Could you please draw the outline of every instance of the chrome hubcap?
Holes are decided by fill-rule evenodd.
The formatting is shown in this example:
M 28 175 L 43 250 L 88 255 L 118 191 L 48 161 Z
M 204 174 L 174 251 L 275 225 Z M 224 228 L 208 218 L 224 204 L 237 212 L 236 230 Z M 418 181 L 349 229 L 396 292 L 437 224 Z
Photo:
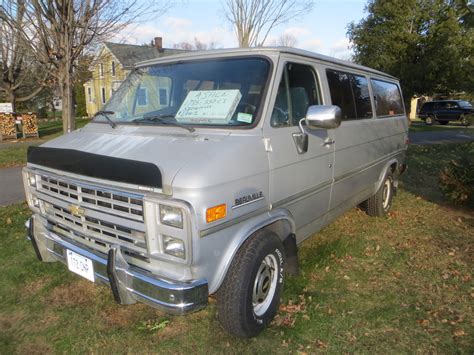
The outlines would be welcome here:
M 388 179 L 387 179 L 384 184 L 382 195 L 383 206 L 384 210 L 387 210 L 389 206 L 391 190 L 391 181 Z
M 278 278 L 278 264 L 274 255 L 270 254 L 263 259 L 261 264 L 259 267 L 254 283 L 252 300 L 254 313 L 258 316 L 263 315 L 268 309 L 273 299 L 276 289 Z

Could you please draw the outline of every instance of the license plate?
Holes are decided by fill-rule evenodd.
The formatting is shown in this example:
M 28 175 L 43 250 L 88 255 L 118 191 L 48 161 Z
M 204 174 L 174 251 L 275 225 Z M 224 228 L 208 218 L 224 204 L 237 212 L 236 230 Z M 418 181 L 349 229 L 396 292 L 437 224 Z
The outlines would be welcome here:
M 67 256 L 68 266 L 69 270 L 93 282 L 94 282 L 94 273 L 92 260 L 89 259 L 67 249 Z

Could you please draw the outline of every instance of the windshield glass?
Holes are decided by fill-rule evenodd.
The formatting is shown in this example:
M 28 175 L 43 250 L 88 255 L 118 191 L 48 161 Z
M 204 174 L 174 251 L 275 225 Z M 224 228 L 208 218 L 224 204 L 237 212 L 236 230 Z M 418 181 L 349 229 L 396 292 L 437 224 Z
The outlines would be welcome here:
M 459 105 L 464 108 L 472 108 L 472 104 L 470 102 L 466 101 L 459 101 Z
M 102 112 L 109 111 L 109 116 L 114 122 L 121 123 L 129 122 L 155 124 L 174 124 L 194 126 L 208 125 L 213 126 L 248 126 L 254 123 L 261 104 L 270 66 L 269 62 L 263 58 L 253 57 L 185 62 L 168 64 L 158 64 L 134 70 L 122 84 L 104 107 Z M 105 118 L 99 115 L 97 121 L 105 121 Z

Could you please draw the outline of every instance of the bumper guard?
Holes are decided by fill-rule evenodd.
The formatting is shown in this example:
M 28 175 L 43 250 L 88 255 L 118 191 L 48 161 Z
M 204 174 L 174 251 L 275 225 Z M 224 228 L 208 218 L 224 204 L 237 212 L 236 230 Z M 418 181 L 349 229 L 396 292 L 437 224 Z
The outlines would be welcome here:
M 25 225 L 28 229 L 28 237 L 31 241 L 36 254 L 40 261 L 49 262 L 60 261 L 67 265 L 66 251 L 70 250 L 93 261 L 95 281 L 110 285 L 115 301 L 120 304 L 132 304 L 138 301 L 173 314 L 183 314 L 198 310 L 206 306 L 208 297 L 208 285 L 206 280 L 195 280 L 188 282 L 178 282 L 158 277 L 141 269 L 136 268 L 128 264 L 121 252 L 120 246 L 112 246 L 107 256 L 104 257 L 84 247 L 65 240 L 46 229 L 40 220 L 34 215 Z

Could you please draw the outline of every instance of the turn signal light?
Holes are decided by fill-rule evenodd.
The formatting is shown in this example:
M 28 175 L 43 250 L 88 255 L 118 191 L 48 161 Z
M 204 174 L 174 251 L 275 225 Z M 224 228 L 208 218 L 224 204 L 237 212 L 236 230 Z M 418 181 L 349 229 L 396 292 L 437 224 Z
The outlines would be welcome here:
M 206 212 L 206 219 L 207 223 L 213 222 L 222 218 L 226 217 L 226 204 L 220 204 L 222 205 L 215 206 L 207 209 Z

